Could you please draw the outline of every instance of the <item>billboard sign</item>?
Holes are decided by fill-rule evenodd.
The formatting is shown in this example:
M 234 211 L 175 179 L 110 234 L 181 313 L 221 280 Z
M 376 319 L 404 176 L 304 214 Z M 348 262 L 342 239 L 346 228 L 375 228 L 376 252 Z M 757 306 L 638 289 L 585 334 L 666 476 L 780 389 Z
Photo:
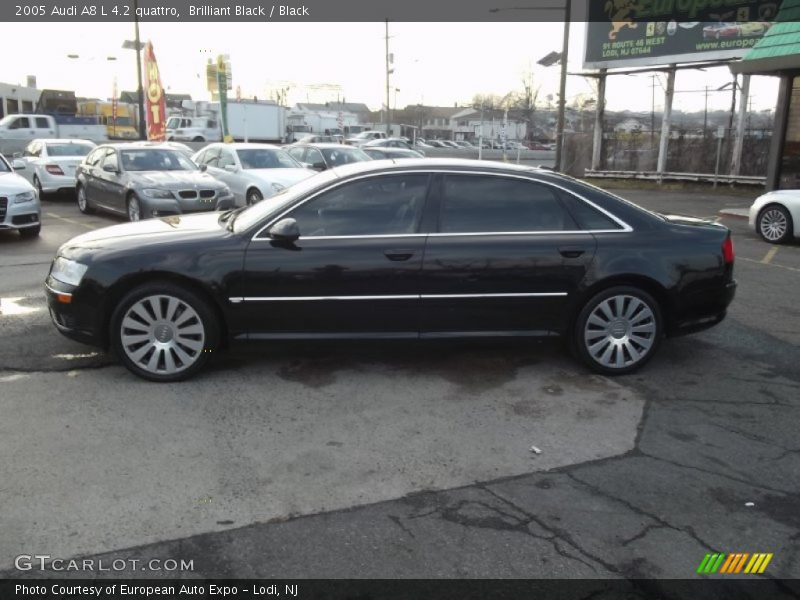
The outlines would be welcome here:
M 584 63 L 585 68 L 614 68 L 636 66 L 646 66 L 740 58 L 767 32 L 780 6 L 779 0 L 589 0 Z

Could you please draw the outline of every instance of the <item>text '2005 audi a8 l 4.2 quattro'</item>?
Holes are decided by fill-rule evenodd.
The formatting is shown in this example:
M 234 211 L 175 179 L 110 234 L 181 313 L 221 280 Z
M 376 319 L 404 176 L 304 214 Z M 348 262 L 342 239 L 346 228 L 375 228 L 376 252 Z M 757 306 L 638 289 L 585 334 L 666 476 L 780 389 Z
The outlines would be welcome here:
M 587 184 L 545 170 L 448 158 L 399 161 L 369 161 L 335 168 L 300 182 L 266 202 L 222 213 L 169 217 L 110 227 L 73 238 L 59 249 L 45 284 L 54 325 L 66 336 L 113 350 L 128 368 L 141 377 L 158 381 L 181 380 L 201 370 L 216 349 L 236 340 L 392 338 L 445 338 L 479 336 L 566 336 L 576 355 L 589 367 L 605 375 L 631 372 L 651 358 L 664 336 L 699 330 L 720 323 L 735 293 L 733 248 L 728 228 L 702 220 L 654 214 Z

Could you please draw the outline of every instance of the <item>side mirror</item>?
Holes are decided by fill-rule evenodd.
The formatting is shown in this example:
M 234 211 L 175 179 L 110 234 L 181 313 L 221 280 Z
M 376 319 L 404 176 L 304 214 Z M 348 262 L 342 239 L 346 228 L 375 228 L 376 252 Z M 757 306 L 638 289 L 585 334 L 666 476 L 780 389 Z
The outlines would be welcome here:
M 15 152 L 11 155 L 13 159 L 22 158 L 23 154 L 22 152 Z
M 301 166 L 308 169 L 313 169 L 313 165 L 309 163 L 304 162 L 300 162 Z
M 13 160 L 12 166 L 14 170 L 22 170 L 26 169 L 26 164 L 23 160 L 19 159 L 14 159 L 16 160 Z
M 323 162 L 312 163 L 312 169 L 320 171 L 326 170 L 327 168 L 326 164 Z
M 295 219 L 287 217 L 279 221 L 272 226 L 269 231 L 270 236 L 274 241 L 291 242 L 296 241 L 300 236 L 299 228 Z
M 110 164 L 104 164 L 102 168 L 103 172 L 113 173 L 117 173 L 119 172 L 117 168 Z
M 238 171 L 238 167 L 237 169 L 236 165 L 225 165 L 224 170 L 228 172 L 234 173 Z
M 199 170 L 202 172 L 206 172 L 208 168 L 207 164 L 201 164 L 203 165 L 199 165 Z

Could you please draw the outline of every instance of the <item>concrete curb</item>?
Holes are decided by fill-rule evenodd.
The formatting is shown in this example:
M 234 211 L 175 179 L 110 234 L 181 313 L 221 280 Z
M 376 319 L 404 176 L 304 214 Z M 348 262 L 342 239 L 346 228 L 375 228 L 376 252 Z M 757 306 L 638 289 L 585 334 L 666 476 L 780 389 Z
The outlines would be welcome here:
M 740 219 L 747 220 L 749 219 L 749 209 L 737 208 L 725 208 L 718 211 L 718 214 L 721 216 Z

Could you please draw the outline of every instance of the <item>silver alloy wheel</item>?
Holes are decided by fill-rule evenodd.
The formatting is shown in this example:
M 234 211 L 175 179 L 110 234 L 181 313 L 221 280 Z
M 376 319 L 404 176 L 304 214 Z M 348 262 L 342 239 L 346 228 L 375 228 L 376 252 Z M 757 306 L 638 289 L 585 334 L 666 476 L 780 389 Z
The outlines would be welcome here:
M 250 206 L 259 202 L 264 198 L 259 191 L 255 189 L 251 189 L 247 194 L 246 199 L 246 205 Z
M 761 216 L 759 226 L 760 231 L 763 237 L 770 241 L 777 241 L 781 239 L 785 236 L 788 229 L 788 221 L 783 211 L 777 208 L 772 208 L 765 211 Z
M 141 218 L 140 208 L 138 199 L 134 196 L 131 196 L 128 201 L 128 213 L 129 221 L 134 222 L 139 221 Z
M 185 301 L 171 295 L 151 295 L 137 301 L 125 312 L 120 325 L 120 335 L 121 347 L 129 359 L 140 368 L 150 373 L 164 375 L 174 374 L 189 368 L 202 355 L 206 337 L 205 327 L 197 312 Z
M 79 209 L 82 212 L 86 212 L 87 206 L 87 200 L 84 186 L 80 186 L 78 189 L 78 196 L 77 200 Z
M 656 339 L 656 320 L 653 310 L 641 299 L 631 295 L 624 294 L 610 297 L 604 300 L 593 309 L 586 321 L 584 329 L 584 343 L 591 358 L 604 367 L 612 369 L 629 367 L 643 360 L 650 351 Z

